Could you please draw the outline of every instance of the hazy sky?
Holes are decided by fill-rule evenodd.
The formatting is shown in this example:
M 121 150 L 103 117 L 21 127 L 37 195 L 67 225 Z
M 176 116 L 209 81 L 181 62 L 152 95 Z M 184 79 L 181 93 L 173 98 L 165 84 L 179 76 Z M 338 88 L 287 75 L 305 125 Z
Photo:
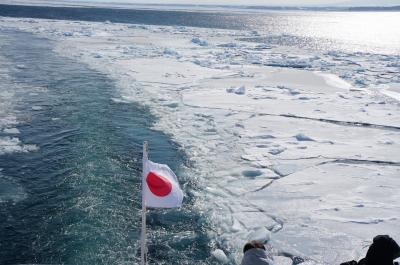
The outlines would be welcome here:
M 328 4 L 344 2 L 347 0 L 86 0 L 87 1 L 98 2 L 96 1 L 107 2 L 118 2 L 147 3 L 151 2 L 164 3 L 168 2 L 171 3 L 186 3 L 205 4 L 210 3 L 231 4 L 260 4 L 267 5 L 272 4 L 277 5 L 275 4 L 284 5 L 291 5 L 314 4 Z M 378 2 L 380 1 L 375 1 Z
M 140 3 L 163 3 L 196 4 L 239 4 L 249 5 L 253 4 L 260 5 L 325 5 L 350 5 L 354 4 L 359 5 L 393 5 L 400 4 L 400 0 L 77 0 L 80 1 L 95 2 L 99 2 Z
M 151 4 L 155 3 L 162 4 L 204 4 L 249 5 L 258 5 L 273 6 L 277 5 L 282 6 L 310 6 L 308 5 L 317 6 L 377 6 L 400 5 L 400 0 L 0 0 L 0 3 L 4 2 L 11 3 L 21 2 L 26 3 L 49 3 L 54 4 L 58 3 L 71 4 L 84 2 L 94 4 L 97 2 L 110 4 L 117 3 L 142 3 Z

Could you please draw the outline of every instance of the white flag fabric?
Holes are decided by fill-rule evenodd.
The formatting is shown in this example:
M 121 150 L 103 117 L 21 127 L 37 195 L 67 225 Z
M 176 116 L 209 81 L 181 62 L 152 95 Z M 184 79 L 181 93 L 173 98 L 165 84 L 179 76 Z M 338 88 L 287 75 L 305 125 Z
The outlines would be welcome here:
M 143 197 L 146 207 L 163 208 L 171 208 L 180 207 L 182 203 L 183 197 L 183 193 L 179 185 L 177 177 L 174 173 L 167 165 L 155 163 L 147 159 L 143 163 L 144 178 L 143 183 Z

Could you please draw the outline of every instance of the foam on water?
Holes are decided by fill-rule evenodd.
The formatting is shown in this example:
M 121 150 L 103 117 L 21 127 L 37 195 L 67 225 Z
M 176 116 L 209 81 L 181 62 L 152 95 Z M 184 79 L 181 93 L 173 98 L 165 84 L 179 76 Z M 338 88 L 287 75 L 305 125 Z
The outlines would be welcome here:
M 8 153 L 21 152 L 25 152 L 34 151 L 38 149 L 36 145 L 24 145 L 18 138 L 14 137 L 1 137 L 0 140 L 0 155 Z
M 21 185 L 11 178 L 4 176 L 0 170 L 0 204 L 11 202 L 12 203 L 16 203 L 20 201 L 26 199 L 27 195 L 25 191 Z
M 12 67 L 12 63 L 4 57 L 0 55 L 0 135 L 0 155 L 9 154 L 19 152 L 25 152 L 35 151 L 39 148 L 33 144 L 25 144 L 17 137 L 20 133 L 17 127 L 20 122 L 18 119 L 19 112 L 16 108 L 17 101 L 16 97 L 16 93 L 20 93 L 23 88 L 14 81 L 10 75 L 9 67 Z M 24 198 L 22 188 L 11 179 L 7 178 L 1 174 L 2 167 L 0 163 L 0 175 L 2 183 L 2 188 L 0 192 L 0 203 L 9 200 L 15 201 Z M 0 43 L 0 49 L 5 44 L 4 39 Z

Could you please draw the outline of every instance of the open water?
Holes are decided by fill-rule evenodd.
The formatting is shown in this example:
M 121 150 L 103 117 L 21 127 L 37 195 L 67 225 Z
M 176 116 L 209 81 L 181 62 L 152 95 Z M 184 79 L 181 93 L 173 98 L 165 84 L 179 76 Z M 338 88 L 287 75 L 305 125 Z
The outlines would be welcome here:
M 180 153 L 176 145 L 163 133 L 150 129 L 155 118 L 150 115 L 147 109 L 133 104 L 114 103 L 112 99 L 115 91 L 115 84 L 102 74 L 94 71 L 83 65 L 59 56 L 52 51 L 53 44 L 48 40 L 39 38 L 27 33 L 2 30 L 0 34 L 0 55 L 8 61 L 8 85 L 4 74 L 0 76 L 0 90 L 4 92 L 12 86 L 17 107 L 15 114 L 19 123 L 16 127 L 21 133 L 16 136 L 21 142 L 37 146 L 37 150 L 29 152 L 6 152 L 0 155 L 0 185 L 0 264 L 133 264 L 139 256 L 139 248 L 141 195 L 140 191 L 142 142 L 149 139 L 151 160 L 169 164 L 178 174 L 185 161 L 184 154 Z M 149 250 L 152 263 L 159 264 L 201 264 L 209 259 L 210 243 L 204 231 L 202 216 L 191 208 L 190 193 L 185 199 L 185 207 L 177 210 L 151 210 L 148 215 L 149 237 Z M 194 185 L 181 176 L 181 185 Z M 8 133 L 0 132 L 0 137 L 10 137 Z

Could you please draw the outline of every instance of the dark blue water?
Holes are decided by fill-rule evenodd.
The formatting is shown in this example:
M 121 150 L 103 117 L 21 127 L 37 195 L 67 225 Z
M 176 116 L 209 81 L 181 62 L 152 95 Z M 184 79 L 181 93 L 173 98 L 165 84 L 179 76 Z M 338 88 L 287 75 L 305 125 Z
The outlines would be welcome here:
M 51 264 L 135 264 L 139 258 L 140 212 L 141 203 L 140 182 L 142 141 L 149 140 L 151 160 L 167 164 L 180 175 L 180 169 L 185 163 L 185 156 L 171 140 L 161 132 L 152 130 L 151 126 L 155 119 L 146 108 L 126 103 L 116 103 L 111 100 L 116 94 L 115 84 L 104 75 L 76 62 L 59 56 L 52 51 L 52 43 L 27 33 L 0 30 L 0 54 L 15 65 L 26 65 L 25 69 L 15 67 L 8 69 L 15 83 L 23 87 L 16 95 L 18 104 L 20 138 L 22 142 L 37 145 L 39 150 L 26 153 L 11 153 L 0 156 L 1 173 L 21 185 L 27 196 L 22 200 L 0 202 L 0 264 L 38 263 Z M 149 253 L 151 264 L 210 264 L 210 241 L 206 234 L 204 216 L 192 209 L 194 199 L 189 193 L 185 198 L 183 209 L 151 210 L 148 215 Z M 180 180 L 185 190 L 196 189 L 196 184 L 182 174 Z M 43 93 L 30 93 L 36 86 L 44 89 Z M 33 111 L 31 106 L 42 106 L 41 110 Z
M 174 25 L 199 27 L 216 28 L 243 29 L 251 17 L 247 15 L 234 14 L 224 13 L 226 14 L 198 12 L 170 11 L 145 10 L 123 9 L 98 8 L 66 7 L 31 6 L 9 5 L 0 5 L 0 16 L 15 17 L 41 18 L 50 19 L 72 20 L 93 21 L 106 21 L 122 23 L 147 24 L 154 25 Z
M 243 12 L 234 12 L 228 8 L 222 9 L 218 12 L 207 11 L 201 12 L 195 11 L 143 10 L 127 9 L 86 7 L 61 7 L 6 5 L 0 5 L 0 16 L 28 18 L 41 18 L 48 19 L 111 22 L 138 24 L 199 27 L 210 28 L 240 30 L 248 30 L 256 33 L 244 40 L 258 42 L 281 46 L 291 46 L 320 51 L 342 51 L 350 53 L 365 53 L 382 54 L 399 56 L 400 52 L 399 45 L 400 41 L 399 12 L 328 12 L 306 11 L 288 12 L 290 11 L 274 12 L 269 11 L 247 13 Z

